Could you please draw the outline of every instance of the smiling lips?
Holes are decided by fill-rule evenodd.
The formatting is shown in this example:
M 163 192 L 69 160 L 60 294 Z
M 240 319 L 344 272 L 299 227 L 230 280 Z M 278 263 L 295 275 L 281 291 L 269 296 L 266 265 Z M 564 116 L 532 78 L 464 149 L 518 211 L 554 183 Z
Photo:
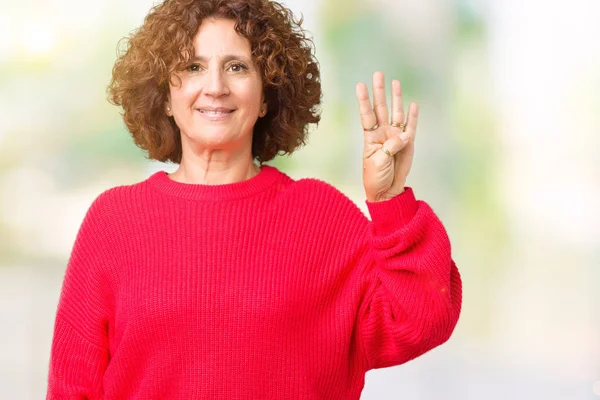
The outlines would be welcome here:
M 200 108 L 199 111 L 204 114 L 213 115 L 222 115 L 231 113 L 235 110 L 221 107 L 215 108 L 211 107 L 207 107 L 205 108 Z
M 222 107 L 204 107 L 197 110 L 203 115 L 203 116 L 208 119 L 212 121 L 227 119 L 229 115 L 236 110 Z

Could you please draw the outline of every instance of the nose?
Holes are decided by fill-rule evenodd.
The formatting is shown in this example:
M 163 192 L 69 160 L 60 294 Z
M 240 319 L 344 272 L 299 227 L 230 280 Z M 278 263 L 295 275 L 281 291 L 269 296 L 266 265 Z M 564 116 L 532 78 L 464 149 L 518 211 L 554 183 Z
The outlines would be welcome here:
M 208 70 L 205 79 L 204 93 L 211 96 L 218 97 L 228 94 L 229 90 L 227 85 L 226 78 L 221 70 L 218 68 L 213 67 Z

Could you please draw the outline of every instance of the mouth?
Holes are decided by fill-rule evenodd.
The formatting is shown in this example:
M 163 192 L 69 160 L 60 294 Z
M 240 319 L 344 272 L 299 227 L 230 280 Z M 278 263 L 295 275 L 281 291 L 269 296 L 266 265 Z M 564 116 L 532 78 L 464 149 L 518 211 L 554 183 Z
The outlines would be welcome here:
M 236 110 L 228 108 L 220 107 L 204 107 L 196 110 L 200 112 L 200 114 L 206 121 L 218 123 L 219 122 L 226 122 L 230 120 L 230 115 Z
M 236 110 L 224 108 L 201 108 L 203 109 L 198 109 L 199 112 L 208 116 L 224 116 L 232 113 Z

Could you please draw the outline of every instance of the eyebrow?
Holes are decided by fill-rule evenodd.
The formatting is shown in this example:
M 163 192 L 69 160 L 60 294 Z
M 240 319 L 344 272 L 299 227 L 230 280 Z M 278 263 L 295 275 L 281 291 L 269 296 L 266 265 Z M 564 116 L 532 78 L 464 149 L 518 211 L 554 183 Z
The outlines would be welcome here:
M 251 61 L 244 56 L 240 55 L 232 54 L 228 54 L 221 57 L 221 58 L 223 62 L 228 62 L 234 60 L 239 60 L 251 65 Z M 197 61 L 205 63 L 208 61 L 208 57 L 200 56 L 196 55 L 192 60 L 193 61 Z

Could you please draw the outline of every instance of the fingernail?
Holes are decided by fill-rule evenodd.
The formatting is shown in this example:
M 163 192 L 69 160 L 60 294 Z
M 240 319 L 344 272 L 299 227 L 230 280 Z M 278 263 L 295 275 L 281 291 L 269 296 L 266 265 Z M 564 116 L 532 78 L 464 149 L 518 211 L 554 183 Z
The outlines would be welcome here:
M 400 134 L 400 138 L 405 142 L 407 142 L 408 141 L 410 137 L 408 133 L 406 132 L 404 132 Z

